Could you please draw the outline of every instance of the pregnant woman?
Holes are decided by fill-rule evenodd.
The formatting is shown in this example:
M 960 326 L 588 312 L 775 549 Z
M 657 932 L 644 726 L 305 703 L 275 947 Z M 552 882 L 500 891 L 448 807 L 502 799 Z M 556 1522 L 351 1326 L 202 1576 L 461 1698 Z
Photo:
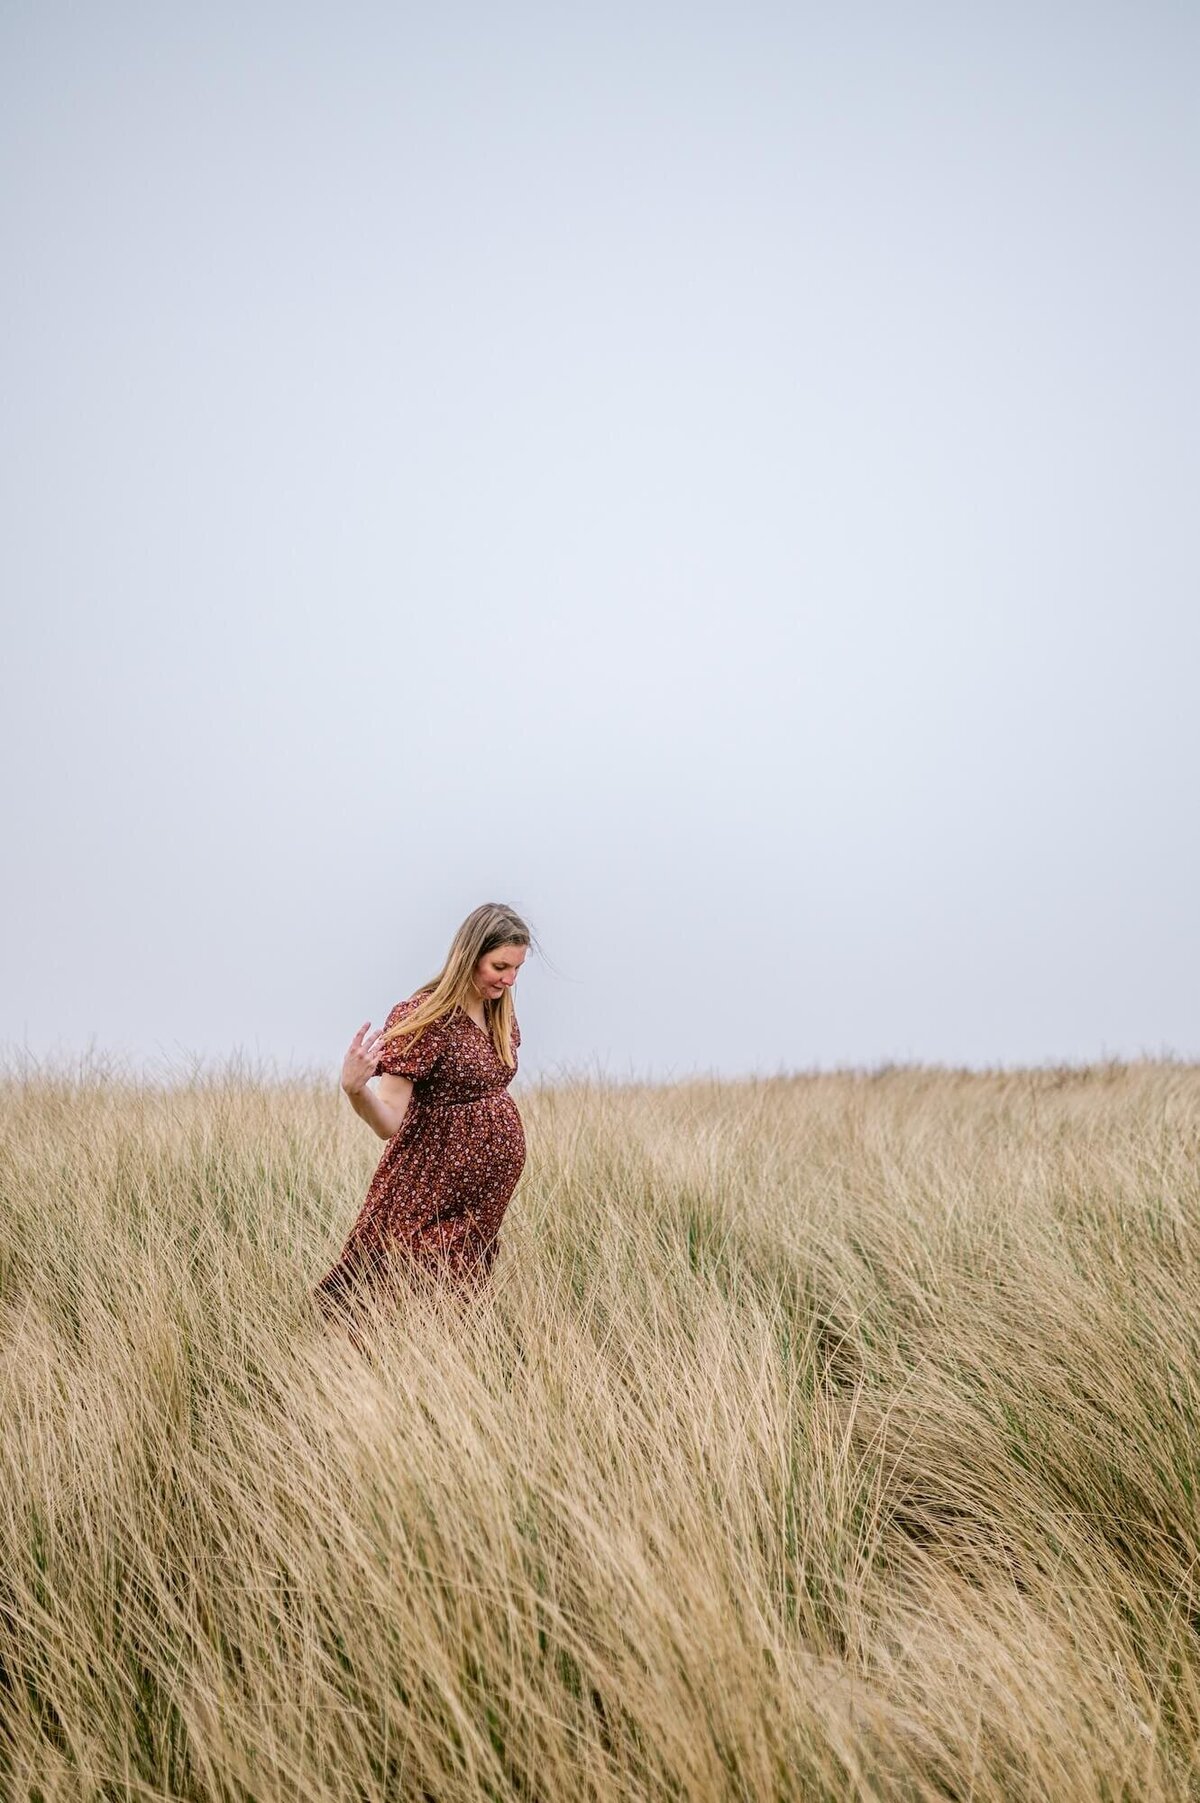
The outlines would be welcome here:
M 498 1229 L 525 1162 L 526 1150 L 522 1119 L 507 1089 L 516 1072 L 520 1033 L 510 995 L 532 936 L 521 918 L 502 904 L 483 904 L 461 923 L 440 974 L 392 1009 L 382 1029 L 370 1035 L 368 1021 L 357 1031 L 345 1056 L 341 1084 L 353 1108 L 387 1144 L 338 1261 L 314 1288 L 313 1296 L 326 1317 L 346 1317 L 355 1290 L 384 1291 L 402 1280 L 438 1279 L 460 1292 L 478 1293 L 487 1286 L 498 1249 Z M 377 1092 L 367 1087 L 372 1077 L 380 1078 Z

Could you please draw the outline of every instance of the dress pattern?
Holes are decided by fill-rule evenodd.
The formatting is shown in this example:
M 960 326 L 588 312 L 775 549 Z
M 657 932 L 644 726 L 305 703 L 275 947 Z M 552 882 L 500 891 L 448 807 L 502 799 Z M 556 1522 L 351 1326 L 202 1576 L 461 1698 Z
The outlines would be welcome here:
M 415 1045 L 409 1037 L 387 1042 L 373 1074 L 397 1074 L 413 1079 L 412 1094 L 398 1131 L 389 1139 L 337 1263 L 315 1287 L 313 1296 L 326 1313 L 339 1309 L 357 1287 L 380 1289 L 401 1278 L 409 1281 L 432 1277 L 457 1289 L 486 1287 L 499 1247 L 499 1226 L 525 1164 L 526 1143 L 520 1114 L 507 1089 L 516 1071 L 503 1065 L 487 1032 L 460 1006 L 422 1031 Z M 417 1007 L 420 995 L 394 1005 L 384 1026 L 391 1028 Z M 521 1033 L 513 1017 L 511 1044 L 515 1061 Z

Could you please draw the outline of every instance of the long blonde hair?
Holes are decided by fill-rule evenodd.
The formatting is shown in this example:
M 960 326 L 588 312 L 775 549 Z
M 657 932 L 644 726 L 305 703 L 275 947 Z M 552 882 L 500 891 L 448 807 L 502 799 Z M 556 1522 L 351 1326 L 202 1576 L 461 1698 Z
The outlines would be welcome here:
M 416 1007 L 404 1019 L 384 1034 L 384 1042 L 410 1034 L 416 1039 L 429 1026 L 475 998 L 471 979 L 479 959 L 502 945 L 529 946 L 532 942 L 531 930 L 515 911 L 500 903 L 485 903 L 473 910 L 459 926 L 441 970 L 433 980 L 420 986 L 409 999 L 421 998 Z M 515 1065 L 510 1042 L 514 1012 L 510 988 L 505 987 L 498 999 L 484 998 L 485 1023 L 498 1056 L 508 1069 Z

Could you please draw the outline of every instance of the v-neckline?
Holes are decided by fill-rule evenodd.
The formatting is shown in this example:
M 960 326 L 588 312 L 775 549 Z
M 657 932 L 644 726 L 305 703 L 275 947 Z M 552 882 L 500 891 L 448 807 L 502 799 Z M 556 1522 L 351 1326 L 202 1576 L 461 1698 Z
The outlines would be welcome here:
M 491 1036 L 486 1026 L 480 1025 L 468 1011 L 460 1005 L 461 1011 L 465 1017 L 476 1029 L 484 1034 L 490 1042 Z

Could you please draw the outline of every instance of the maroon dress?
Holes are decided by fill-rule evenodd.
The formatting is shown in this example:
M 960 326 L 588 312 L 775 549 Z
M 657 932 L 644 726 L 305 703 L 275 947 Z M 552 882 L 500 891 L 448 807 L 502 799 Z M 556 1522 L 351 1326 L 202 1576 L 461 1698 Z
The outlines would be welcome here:
M 414 1045 L 410 1036 L 386 1043 L 373 1074 L 392 1073 L 413 1079 L 412 1095 L 398 1131 L 389 1139 L 337 1263 L 316 1286 L 313 1295 L 326 1312 L 342 1303 L 356 1287 L 381 1288 L 397 1279 L 431 1276 L 474 1291 L 487 1283 L 498 1249 L 500 1223 L 525 1164 L 526 1146 L 521 1117 L 507 1089 L 516 1071 L 503 1065 L 488 1034 L 460 1007 L 425 1029 Z M 384 1024 L 390 1028 L 416 1008 L 419 995 L 395 1005 Z M 511 1042 L 515 1061 L 521 1035 L 514 1016 Z

